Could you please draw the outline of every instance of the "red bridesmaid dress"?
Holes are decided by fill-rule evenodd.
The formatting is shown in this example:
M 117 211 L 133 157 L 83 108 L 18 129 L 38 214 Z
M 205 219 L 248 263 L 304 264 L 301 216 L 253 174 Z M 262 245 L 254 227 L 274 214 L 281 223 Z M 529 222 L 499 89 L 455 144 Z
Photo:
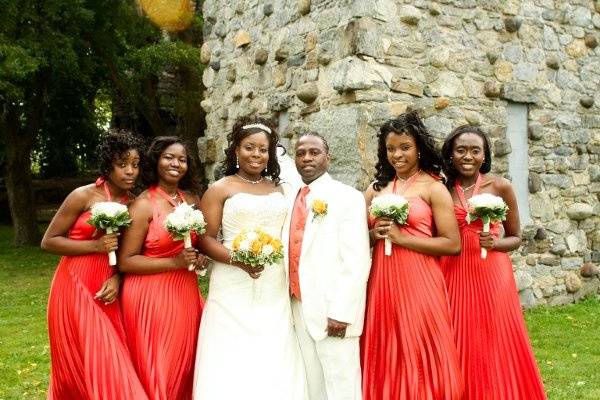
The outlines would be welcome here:
M 173 271 L 151 274 L 126 274 L 124 278 L 121 299 L 125 327 L 129 347 L 134 365 L 150 399 L 155 400 L 184 400 L 192 398 L 193 372 L 198 331 L 203 302 L 200 295 L 195 272 L 181 268 Z M 143 247 L 142 255 L 149 257 L 164 258 L 176 257 L 184 247 L 183 241 L 174 241 L 163 226 L 165 216 L 159 212 L 156 203 L 157 196 L 161 196 L 175 207 L 175 202 L 158 187 L 153 187 L 148 190 L 153 209 L 153 215 Z M 197 236 L 192 232 L 192 244 L 196 246 Z M 179 197 L 184 198 L 182 192 Z
M 130 358 L 125 339 L 125 334 L 118 300 L 107 306 L 93 297 L 109 277 L 113 275 L 113 269 L 109 266 L 107 253 L 92 253 L 81 255 L 66 255 L 61 258 L 54 276 L 50 291 L 48 306 L 48 324 L 51 358 L 51 372 L 48 399 L 55 400 L 109 399 L 120 400 L 130 400 L 147 399 Z M 87 223 L 92 213 L 88 210 L 80 215 L 68 232 L 68 237 L 73 240 L 91 240 L 96 238 L 96 229 Z M 99 179 L 96 185 L 104 185 L 107 200 L 111 201 L 110 192 L 103 180 Z
M 365 326 L 361 341 L 361 355 L 363 374 L 363 400 L 459 400 L 462 394 L 462 382 L 456 349 L 453 341 L 444 279 L 436 257 L 427 255 L 393 244 L 391 256 L 384 255 L 384 240 L 379 240 L 374 247 L 371 273 L 368 284 Z M 407 224 L 400 227 L 403 233 L 423 237 L 432 237 L 433 217 L 431 207 L 419 197 L 408 198 L 410 205 Z M 405 188 L 416 178 L 417 174 L 406 181 Z M 392 191 L 396 192 L 396 180 Z
M 546 399 L 541 378 L 529 340 L 518 296 L 511 262 L 507 253 L 488 249 L 486 260 L 480 257 L 479 233 L 482 229 L 481 219 L 470 224 L 466 222 L 466 200 L 462 191 L 455 184 L 455 191 L 462 204 L 455 204 L 455 212 L 461 234 L 462 250 L 460 255 L 443 257 L 441 263 L 447 286 L 454 330 L 454 338 L 458 348 L 461 366 L 465 382 L 466 400 L 533 400 Z M 481 174 L 476 181 L 473 196 L 478 193 L 482 178 Z M 493 234 L 498 235 L 499 224 L 493 224 L 490 229 Z

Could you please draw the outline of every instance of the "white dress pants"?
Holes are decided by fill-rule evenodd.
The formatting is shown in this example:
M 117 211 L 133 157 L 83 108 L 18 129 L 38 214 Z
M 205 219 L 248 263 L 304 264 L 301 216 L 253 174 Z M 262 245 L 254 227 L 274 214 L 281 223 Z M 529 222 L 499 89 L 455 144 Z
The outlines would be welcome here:
M 342 338 L 328 337 L 316 342 L 309 333 L 305 326 L 302 309 L 302 303 L 296 299 L 292 297 L 292 312 L 294 320 L 294 324 L 305 366 L 308 390 L 310 400 L 362 400 L 359 343 L 359 337 Z

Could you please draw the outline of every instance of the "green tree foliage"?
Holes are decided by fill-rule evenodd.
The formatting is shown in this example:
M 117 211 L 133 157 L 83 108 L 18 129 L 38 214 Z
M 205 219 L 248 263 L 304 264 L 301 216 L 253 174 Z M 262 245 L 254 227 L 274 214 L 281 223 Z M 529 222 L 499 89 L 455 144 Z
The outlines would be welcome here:
M 168 37 L 137 13 L 134 1 L 99 0 L 0 0 L 0 152 L 15 231 L 15 242 L 19 244 L 36 241 L 35 214 L 31 212 L 33 197 L 31 190 L 31 157 L 34 152 L 41 176 L 63 176 L 75 174 L 90 167 L 98 135 L 103 127 L 99 122 L 98 97 L 105 104 L 110 99 L 113 126 L 133 129 L 147 136 L 174 133 L 192 139 L 197 137 L 203 127 L 203 114 L 199 105 L 201 94 L 201 69 L 198 45 L 201 40 L 201 18 L 197 17 L 189 31 Z

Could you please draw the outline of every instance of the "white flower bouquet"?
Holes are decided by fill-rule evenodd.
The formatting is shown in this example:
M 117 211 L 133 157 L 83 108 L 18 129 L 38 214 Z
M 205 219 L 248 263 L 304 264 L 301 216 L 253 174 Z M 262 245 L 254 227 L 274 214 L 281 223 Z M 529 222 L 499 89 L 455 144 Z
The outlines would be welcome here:
M 382 217 L 389 218 L 398 224 L 405 225 L 407 221 L 409 210 L 409 203 L 407 199 L 400 195 L 392 194 L 385 194 L 373 198 L 369 210 L 372 215 L 376 217 Z M 391 255 L 391 240 L 386 238 L 385 241 L 385 255 L 387 256 Z
M 131 223 L 131 219 L 126 205 L 116 202 L 107 201 L 95 203 L 91 208 L 91 216 L 87 223 L 93 226 L 97 229 L 105 230 L 107 234 L 111 234 L 120 230 L 121 228 L 129 226 Z M 109 265 L 114 266 L 117 264 L 116 259 L 116 255 L 114 251 L 110 251 L 108 255 L 109 259 Z
M 472 197 L 467 201 L 468 211 L 466 218 L 467 223 L 470 223 L 478 219 L 481 219 L 483 223 L 483 232 L 489 232 L 490 227 L 490 223 L 502 221 L 506 220 L 506 215 L 509 208 L 501 197 L 486 193 L 482 193 Z M 487 249 L 483 248 L 481 250 L 481 258 L 484 259 L 487 257 Z
M 164 226 L 171 235 L 174 240 L 184 240 L 184 248 L 192 248 L 191 239 L 191 232 L 193 231 L 200 235 L 206 232 L 206 223 L 203 214 L 200 210 L 194 209 L 194 207 L 184 202 L 176 207 L 165 219 Z M 187 269 L 191 271 L 194 269 L 194 265 L 190 265 Z

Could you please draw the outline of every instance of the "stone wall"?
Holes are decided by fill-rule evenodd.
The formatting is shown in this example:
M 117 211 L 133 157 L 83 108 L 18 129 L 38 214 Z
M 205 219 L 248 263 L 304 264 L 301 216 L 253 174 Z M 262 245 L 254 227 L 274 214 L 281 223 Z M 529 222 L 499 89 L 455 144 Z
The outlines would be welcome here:
M 529 172 L 529 195 L 531 222 L 523 226 L 524 245 L 512 255 L 523 305 L 568 303 L 599 289 L 597 266 L 600 262 L 600 94 L 600 46 L 600 1 L 586 0 L 478 0 L 403 1 L 390 0 L 205 0 L 203 8 L 205 20 L 205 42 L 202 48 L 202 62 L 208 64 L 203 77 L 207 91 L 202 105 L 207 113 L 207 132 L 198 144 L 208 177 L 213 176 L 222 157 L 226 136 L 237 116 L 252 114 L 278 118 L 284 143 L 292 145 L 297 134 L 308 129 L 318 131 L 330 139 L 333 155 L 332 174 L 362 190 L 372 180 L 376 158 L 376 133 L 382 122 L 410 108 L 419 110 L 431 132 L 440 140 L 454 127 L 467 122 L 481 126 L 493 140 L 494 172 L 508 177 L 508 154 L 514 151 L 506 135 L 507 104 L 514 102 L 528 105 Z

